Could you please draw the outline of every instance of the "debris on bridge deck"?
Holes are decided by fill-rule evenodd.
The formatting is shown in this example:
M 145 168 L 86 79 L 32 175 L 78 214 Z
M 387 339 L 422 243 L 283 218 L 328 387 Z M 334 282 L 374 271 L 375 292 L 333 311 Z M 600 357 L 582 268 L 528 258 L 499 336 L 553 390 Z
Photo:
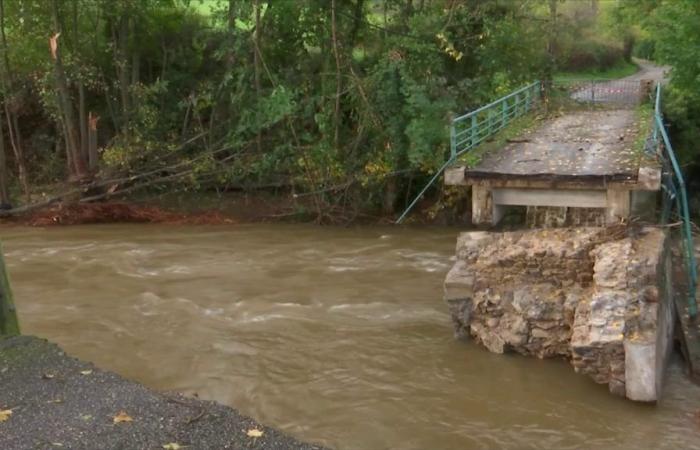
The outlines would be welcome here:
M 638 196 L 632 199 L 634 191 L 659 191 L 661 172 L 656 160 L 645 155 L 643 147 L 649 124 L 644 120 L 639 120 L 636 111 L 628 109 L 571 111 L 562 116 L 545 121 L 540 127 L 526 131 L 511 140 L 501 149 L 487 154 L 472 167 L 456 164 L 446 170 L 445 183 L 449 185 L 467 185 L 472 187 L 472 222 L 497 224 L 503 215 L 505 206 L 526 206 L 530 208 L 558 208 L 571 213 L 585 209 L 604 222 L 613 223 L 630 216 L 632 203 L 639 204 Z
M 635 113 L 631 110 L 601 110 L 570 113 L 547 122 L 538 129 L 531 130 L 512 140 L 499 151 L 488 154 L 475 168 L 465 170 L 466 178 L 516 178 L 562 180 L 580 179 L 608 181 L 621 181 L 636 180 L 640 157 L 640 149 L 635 148 L 640 126 L 635 123 Z

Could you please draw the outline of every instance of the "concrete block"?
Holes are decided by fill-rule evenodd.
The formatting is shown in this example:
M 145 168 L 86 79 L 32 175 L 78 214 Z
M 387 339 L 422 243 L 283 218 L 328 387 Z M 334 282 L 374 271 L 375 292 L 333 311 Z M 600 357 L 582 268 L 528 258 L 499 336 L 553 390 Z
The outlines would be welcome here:
M 476 225 L 486 224 L 490 224 L 492 219 L 491 202 L 491 193 L 489 188 L 476 185 L 472 185 L 472 223 Z
M 637 185 L 635 187 L 636 190 L 649 191 L 659 191 L 661 188 L 661 172 L 660 168 L 656 167 L 640 167 L 638 173 Z
M 473 297 L 474 276 L 472 272 L 468 270 L 468 265 L 463 261 L 457 261 L 453 267 L 448 273 L 444 283 L 444 298 L 447 302 L 454 300 L 468 299 Z
M 606 192 L 602 190 L 582 190 L 545 189 L 499 188 L 492 191 L 493 203 L 501 205 L 539 206 L 562 207 L 576 207 L 605 208 L 607 204 Z
M 465 166 L 451 166 L 446 168 L 444 174 L 444 185 L 465 185 Z
M 616 223 L 623 219 L 627 219 L 630 214 L 630 191 L 623 189 L 607 189 L 607 202 L 606 219 L 608 223 Z
M 644 340 L 639 341 L 629 340 L 624 341 L 625 357 L 625 383 L 626 397 L 632 400 L 638 401 L 651 402 L 657 400 L 657 378 L 656 355 L 656 341 L 648 342 Z
M 498 224 L 504 216 L 506 212 L 506 207 L 495 203 L 496 202 L 493 202 L 492 207 L 492 214 L 491 223 L 493 226 L 498 225 Z

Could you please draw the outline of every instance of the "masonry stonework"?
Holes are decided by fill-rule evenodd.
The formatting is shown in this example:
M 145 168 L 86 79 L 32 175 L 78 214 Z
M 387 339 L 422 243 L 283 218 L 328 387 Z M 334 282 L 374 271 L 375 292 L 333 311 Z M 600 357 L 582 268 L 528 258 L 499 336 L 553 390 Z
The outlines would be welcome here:
M 458 237 L 456 262 L 445 280 L 445 296 L 458 337 L 470 337 L 495 353 L 514 352 L 539 358 L 563 357 L 568 359 L 576 371 L 588 375 L 598 383 L 607 384 L 611 392 L 637 400 L 656 400 L 659 387 L 656 348 L 659 304 L 667 289 L 661 286 L 666 237 L 663 231 L 655 228 L 635 229 L 618 226 L 614 227 L 566 228 L 497 233 L 483 232 L 464 232 Z M 639 375 L 644 369 L 653 371 L 651 378 Z

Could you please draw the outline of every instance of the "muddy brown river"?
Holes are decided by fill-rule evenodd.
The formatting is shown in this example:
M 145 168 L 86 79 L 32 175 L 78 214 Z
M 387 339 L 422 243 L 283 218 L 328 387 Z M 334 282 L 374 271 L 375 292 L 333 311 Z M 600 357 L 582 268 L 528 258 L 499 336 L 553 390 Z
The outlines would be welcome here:
M 113 225 L 42 229 L 0 228 L 23 331 L 56 341 L 70 353 L 159 390 L 176 390 L 224 403 L 299 438 L 341 449 L 527 449 L 636 448 L 673 449 L 700 448 L 700 389 L 685 378 L 677 355 L 669 370 L 664 399 L 658 406 L 641 405 L 611 396 L 606 389 L 575 373 L 566 362 L 491 354 L 471 342 L 454 342 L 447 310 L 441 299 L 441 283 L 450 265 L 458 229 L 430 228 L 365 227 L 345 229 L 295 225 L 260 225 L 216 227 L 184 227 L 149 225 Z

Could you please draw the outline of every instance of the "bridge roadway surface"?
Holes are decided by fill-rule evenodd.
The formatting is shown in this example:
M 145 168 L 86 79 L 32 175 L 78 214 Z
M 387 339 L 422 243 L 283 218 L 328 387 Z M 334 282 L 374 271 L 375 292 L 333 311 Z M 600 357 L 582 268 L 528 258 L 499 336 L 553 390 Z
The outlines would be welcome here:
M 635 111 L 624 109 L 612 110 L 582 111 L 569 113 L 546 122 L 537 129 L 530 130 L 512 139 L 499 151 L 489 153 L 473 168 L 464 170 L 467 178 L 491 179 L 561 181 L 600 181 L 604 183 L 611 181 L 636 181 L 639 164 L 639 150 L 636 144 L 639 126 L 635 122 Z
M 620 109 L 572 111 L 544 123 L 538 128 L 529 130 L 514 138 L 498 151 L 487 154 L 475 167 L 464 170 L 467 179 L 564 182 L 572 181 L 598 185 L 610 182 L 636 182 L 640 161 L 639 131 L 642 124 L 636 123 L 636 117 L 631 105 L 620 105 Z M 608 83 L 612 88 L 618 83 L 630 83 L 642 80 L 664 81 L 668 67 L 654 65 L 647 61 L 636 59 L 635 63 L 641 68 L 637 73 L 619 80 L 613 80 Z M 605 91 L 605 82 L 601 85 L 601 91 Z

